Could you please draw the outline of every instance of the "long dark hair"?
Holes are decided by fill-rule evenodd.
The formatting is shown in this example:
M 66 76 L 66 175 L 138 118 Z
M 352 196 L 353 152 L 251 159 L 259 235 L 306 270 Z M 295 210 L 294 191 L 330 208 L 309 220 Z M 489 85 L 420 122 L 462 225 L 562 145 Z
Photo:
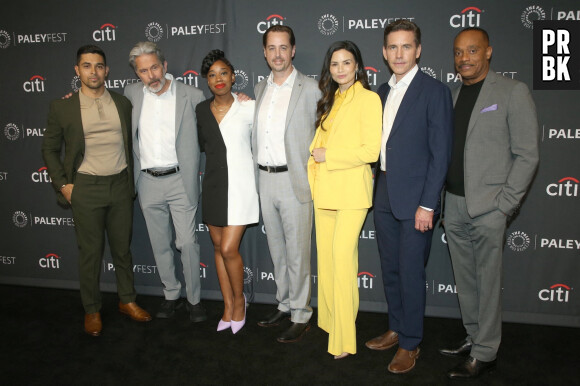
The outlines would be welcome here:
M 326 53 L 321 73 L 319 84 L 319 88 L 323 94 L 317 105 L 317 112 L 316 127 L 320 126 L 324 130 L 323 124 L 334 103 L 335 92 L 338 88 L 338 84 L 333 80 L 330 71 L 330 64 L 332 56 L 335 52 L 344 49 L 352 54 L 358 67 L 355 79 L 361 82 L 363 87 L 370 90 L 367 74 L 364 67 L 362 56 L 358 47 L 351 41 L 337 41 L 330 46 Z

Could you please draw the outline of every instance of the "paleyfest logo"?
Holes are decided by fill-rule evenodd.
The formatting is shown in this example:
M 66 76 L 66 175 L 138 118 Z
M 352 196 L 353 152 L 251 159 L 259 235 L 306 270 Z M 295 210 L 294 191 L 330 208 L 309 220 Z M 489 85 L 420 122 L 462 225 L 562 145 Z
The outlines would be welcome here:
M 318 23 L 318 28 L 321 34 L 328 36 L 335 34 L 338 31 L 339 25 L 338 19 L 334 15 L 330 14 L 324 14 L 319 18 Z
M 145 31 L 145 35 L 148 40 L 152 42 L 156 42 L 160 41 L 163 37 L 164 31 L 162 27 L 159 23 L 155 22 L 151 22 L 146 26 Z
M 506 243 L 510 249 L 517 252 L 521 252 L 525 250 L 529 247 L 530 243 L 530 238 L 526 233 L 519 231 L 513 231 L 507 238 Z
M 546 14 L 544 10 L 540 7 L 536 5 L 531 5 L 524 10 L 521 15 L 521 21 L 524 26 L 529 29 L 533 29 L 533 21 L 538 20 L 546 20 Z
M 11 40 L 10 35 L 7 31 L 3 30 L 0 30 L 0 48 L 3 49 L 7 48 L 10 46 Z

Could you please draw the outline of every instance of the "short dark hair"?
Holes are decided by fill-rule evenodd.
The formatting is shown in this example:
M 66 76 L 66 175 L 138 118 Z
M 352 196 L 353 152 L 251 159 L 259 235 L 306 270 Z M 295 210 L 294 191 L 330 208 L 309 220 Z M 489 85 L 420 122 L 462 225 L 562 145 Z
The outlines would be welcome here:
M 229 67 L 232 73 L 236 72 L 235 71 L 233 66 L 225 56 L 224 52 L 218 49 L 214 49 L 208 53 L 205 57 L 202 62 L 201 71 L 202 78 L 206 78 L 210 68 L 216 61 L 221 61 Z
M 414 33 L 416 46 L 421 45 L 421 32 L 419 27 L 414 22 L 404 19 L 400 19 L 391 23 L 385 28 L 384 33 L 384 45 L 386 48 L 387 42 L 387 37 L 391 32 L 402 31 L 409 31 Z
M 77 66 L 79 63 L 82 55 L 85 54 L 97 54 L 103 57 L 103 60 L 106 67 L 106 56 L 103 50 L 99 47 L 95 45 L 85 45 L 80 47 L 77 51 L 76 60 Z
M 482 28 L 478 27 L 469 27 L 462 29 L 456 36 L 455 38 L 457 38 L 461 33 L 469 31 L 475 31 L 479 32 L 483 35 L 484 39 L 489 46 L 490 41 L 488 32 Z
M 273 25 L 267 29 L 265 33 L 263 35 L 263 47 L 266 47 L 267 41 L 267 37 L 270 32 L 285 32 L 289 34 L 290 42 L 292 47 L 296 46 L 295 45 L 295 38 L 293 30 L 289 27 L 284 25 L 277 24 L 279 25 Z

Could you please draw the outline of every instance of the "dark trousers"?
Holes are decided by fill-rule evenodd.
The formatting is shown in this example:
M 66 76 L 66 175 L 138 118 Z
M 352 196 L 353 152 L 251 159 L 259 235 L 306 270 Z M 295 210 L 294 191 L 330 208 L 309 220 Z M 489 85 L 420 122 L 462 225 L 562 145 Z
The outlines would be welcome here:
M 399 334 L 399 347 L 408 350 L 414 350 L 422 340 L 423 334 L 423 324 L 426 296 L 426 282 L 425 267 L 431 247 L 432 231 L 421 233 L 415 229 L 415 219 L 401 220 L 394 217 L 388 197 L 385 173 L 379 173 L 377 180 L 377 188 L 374 205 L 374 219 L 381 264 L 383 283 L 388 306 L 389 328 Z
M 77 173 L 72 194 L 71 203 L 79 252 L 79 275 L 81 298 L 86 313 L 98 312 L 101 307 L 101 298 L 99 283 L 106 231 L 115 270 L 118 294 L 122 303 L 135 302 L 136 294 L 134 287 L 132 258 L 130 250 L 130 245 L 132 233 L 133 203 L 132 190 L 128 180 L 128 172 L 125 170 L 119 174 L 108 176 L 96 176 Z

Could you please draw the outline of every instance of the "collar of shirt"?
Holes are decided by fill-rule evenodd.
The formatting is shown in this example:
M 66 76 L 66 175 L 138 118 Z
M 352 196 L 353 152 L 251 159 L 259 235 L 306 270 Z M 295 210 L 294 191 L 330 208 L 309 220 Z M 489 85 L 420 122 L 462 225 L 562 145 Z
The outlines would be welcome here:
M 417 73 L 419 69 L 417 63 L 401 80 L 397 82 L 396 80 L 396 76 L 394 73 L 391 77 L 388 83 L 389 85 L 392 89 L 396 89 L 404 87 L 408 87 L 408 86 L 411 82 Z
M 170 73 L 166 73 L 165 75 L 165 79 L 169 80 L 171 82 L 169 87 L 163 94 L 159 95 L 150 91 L 144 84 L 143 88 L 143 92 L 151 95 L 157 97 L 162 98 L 160 97 L 168 98 L 172 97 L 175 93 L 176 88 L 174 78 Z
M 91 97 L 84 94 L 81 89 L 80 91 L 79 89 L 79 95 L 80 103 L 83 108 L 88 108 L 92 107 L 95 102 L 96 99 L 100 99 L 103 104 L 107 104 L 111 102 L 112 100 L 110 94 L 106 88 L 103 93 L 100 97 L 96 98 Z
M 283 87 L 288 87 L 292 88 L 297 74 L 297 71 L 295 67 L 293 67 L 293 71 L 291 73 L 282 84 L 278 86 L 274 81 L 273 79 L 274 79 L 272 72 L 270 74 L 267 79 L 267 82 L 268 86 Z

